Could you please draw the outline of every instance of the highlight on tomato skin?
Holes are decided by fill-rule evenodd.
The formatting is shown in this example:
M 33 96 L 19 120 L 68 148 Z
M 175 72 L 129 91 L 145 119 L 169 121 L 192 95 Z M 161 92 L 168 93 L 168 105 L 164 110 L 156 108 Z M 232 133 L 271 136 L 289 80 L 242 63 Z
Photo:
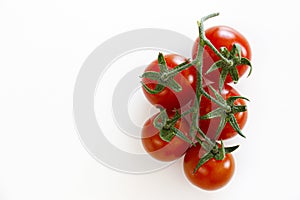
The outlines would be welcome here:
M 227 185 L 232 178 L 234 174 L 235 168 L 235 162 L 233 156 L 229 153 L 225 154 L 225 158 L 222 160 L 217 160 L 214 158 L 210 159 L 209 161 L 205 163 L 194 173 L 194 169 L 195 169 L 200 159 L 205 152 L 201 147 L 199 143 L 195 146 L 193 146 L 188 149 L 184 157 L 183 165 L 183 169 L 186 179 L 191 183 L 197 187 L 202 189 L 211 191 L 213 190 L 217 190 Z
M 183 156 L 186 151 L 190 146 L 190 144 L 176 136 L 169 142 L 164 141 L 160 136 L 160 132 L 155 126 L 154 128 L 153 122 L 157 114 L 155 114 L 144 123 L 142 130 L 142 143 L 144 148 L 147 153 L 155 159 L 160 161 L 169 162 L 174 161 L 178 159 Z M 189 131 L 189 125 L 188 121 L 184 118 L 180 118 L 175 124 L 175 128 L 179 129 L 182 132 L 188 137 Z M 170 114 L 169 117 L 172 117 L 172 114 Z
M 228 26 L 221 26 L 217 26 L 211 27 L 205 30 L 205 35 L 211 42 L 215 47 L 218 51 L 222 47 L 226 47 L 230 51 L 234 44 L 239 44 L 241 48 L 241 56 L 251 60 L 252 54 L 249 42 L 247 40 L 241 33 L 234 29 Z M 203 71 L 206 78 L 212 81 L 218 83 L 220 76 L 220 69 L 212 72 L 208 74 L 205 74 L 209 68 L 213 65 L 214 62 L 220 60 L 220 57 L 213 52 L 213 50 L 207 46 L 205 46 L 203 56 Z M 238 65 L 237 68 L 239 77 L 242 77 L 249 69 L 249 65 Z M 192 59 L 196 58 L 198 49 L 199 37 L 195 40 L 192 52 Z M 228 74 L 225 80 L 225 83 L 232 83 L 233 81 L 231 77 Z
M 182 71 L 174 77 L 174 80 L 182 87 L 182 91 L 178 92 L 172 91 L 170 88 L 166 87 L 160 92 L 156 94 L 151 94 L 142 87 L 145 96 L 151 104 L 157 107 L 164 108 L 168 110 L 178 109 L 182 107 L 187 104 L 190 100 L 194 98 L 196 89 L 197 72 L 195 67 L 192 66 Z M 180 64 L 188 61 L 189 60 L 181 55 L 175 54 L 165 54 L 164 57 L 169 70 L 174 68 Z M 158 72 L 160 71 L 158 60 L 156 59 L 148 65 L 144 71 L 145 72 L 151 71 Z M 147 78 L 142 79 L 143 84 L 144 84 L 152 90 L 154 90 L 157 84 L 157 81 L 151 80 Z

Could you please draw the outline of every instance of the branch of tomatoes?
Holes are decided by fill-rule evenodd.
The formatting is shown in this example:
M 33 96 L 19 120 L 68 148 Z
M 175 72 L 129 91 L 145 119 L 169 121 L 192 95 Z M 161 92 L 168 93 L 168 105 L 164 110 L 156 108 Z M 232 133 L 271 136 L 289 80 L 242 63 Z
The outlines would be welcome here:
M 225 147 L 222 139 L 226 139 L 238 134 L 245 137 L 241 130 L 245 123 L 247 116 L 247 109 L 245 101 L 250 101 L 241 95 L 231 87 L 228 83 L 232 82 L 236 84 L 241 76 L 250 68 L 248 76 L 251 74 L 252 68 L 250 60 L 251 54 L 249 45 L 245 38 L 235 30 L 228 27 L 214 27 L 204 31 L 204 22 L 209 19 L 219 15 L 219 13 L 214 13 L 204 17 L 197 22 L 198 26 L 199 36 L 196 41 L 193 50 L 193 59 L 189 60 L 179 55 L 171 54 L 166 56 L 159 52 L 158 59 L 150 64 L 141 77 L 144 93 L 149 101 L 155 105 L 160 105 L 161 110 L 159 114 L 153 117 L 151 124 L 143 130 L 143 136 L 147 136 L 147 131 L 157 131 L 159 136 L 155 139 L 151 137 L 151 140 L 143 139 L 144 148 L 154 157 L 160 160 L 169 161 L 169 159 L 162 159 L 161 153 L 153 150 L 160 150 L 168 144 L 172 146 L 175 139 L 179 139 L 193 148 L 199 148 L 200 145 L 203 151 L 196 164 L 193 162 L 193 170 L 186 170 L 190 176 L 196 178 L 200 168 L 208 166 L 211 161 L 220 161 L 224 162 L 228 158 L 230 153 L 237 149 L 239 145 L 231 147 Z M 186 152 L 185 158 L 194 151 L 185 149 L 183 144 L 180 151 L 171 148 L 162 152 L 167 155 L 172 155 L 175 160 Z M 209 120 L 215 124 L 212 135 L 208 130 L 209 126 L 206 124 Z M 190 114 L 189 127 L 189 131 L 186 130 L 185 119 Z M 224 31 L 234 35 L 234 38 L 226 38 L 226 34 L 218 33 Z M 182 105 L 187 105 L 191 105 L 187 110 L 182 109 Z M 208 77 L 215 84 L 207 84 Z M 224 37 L 223 40 L 215 40 L 215 37 Z M 208 56 L 212 58 L 213 62 L 206 61 Z M 201 185 L 197 181 L 193 184 Z M 161 146 L 155 146 L 160 142 Z M 179 126 L 182 124 L 185 128 Z M 188 88 L 187 85 L 193 89 Z M 150 142 L 154 144 L 149 145 Z

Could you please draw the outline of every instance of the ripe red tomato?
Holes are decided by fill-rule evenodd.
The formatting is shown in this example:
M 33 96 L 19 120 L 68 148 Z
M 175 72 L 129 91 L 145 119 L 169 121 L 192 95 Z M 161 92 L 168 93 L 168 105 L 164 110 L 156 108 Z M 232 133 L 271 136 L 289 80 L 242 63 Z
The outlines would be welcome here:
M 218 116 L 217 118 L 209 119 L 201 119 L 199 122 L 199 126 L 202 131 L 210 138 L 214 138 L 215 134 L 220 122 L 220 118 Z M 217 108 L 217 105 L 211 102 L 210 100 L 205 97 L 203 97 L 201 102 L 200 105 L 200 116 L 202 116 Z M 232 127 L 229 122 L 227 122 L 218 139 L 223 140 L 228 139 L 233 137 L 238 134 L 237 133 Z M 225 100 L 232 96 L 240 96 L 240 94 L 234 88 L 227 84 L 225 84 L 221 94 Z M 246 123 L 248 115 L 247 111 L 243 112 L 239 112 L 234 114 L 240 129 L 243 129 Z M 237 99 L 234 103 L 236 105 L 246 105 L 246 104 L 245 100 L 241 99 Z M 204 89 L 212 96 L 214 96 L 212 90 L 211 92 L 209 88 Z M 216 83 L 212 86 L 216 87 Z
M 143 127 L 142 132 L 142 143 L 145 150 L 154 158 L 161 161 L 173 161 L 181 157 L 186 151 L 189 148 L 190 144 L 176 136 L 172 138 L 171 142 L 167 142 L 161 139 L 160 135 L 160 131 L 156 128 L 154 127 L 153 122 L 157 114 L 156 114 L 146 121 Z M 187 121 L 183 117 L 176 122 L 175 127 L 178 129 L 188 137 L 189 131 L 189 125 Z
M 143 91 L 146 97 L 150 102 L 152 104 L 159 107 L 162 107 L 168 110 L 172 110 L 175 108 L 179 108 L 185 105 L 195 96 L 196 80 L 197 73 L 196 68 L 192 66 L 176 75 L 174 79 L 182 88 L 181 92 L 176 92 L 167 87 L 160 92 L 156 94 L 149 94 L 143 87 Z M 174 54 L 163 55 L 167 65 L 169 69 L 172 69 L 178 65 L 188 61 L 187 59 L 180 55 Z M 152 71 L 159 72 L 160 70 L 157 59 L 148 65 L 145 71 Z M 157 81 L 151 80 L 143 77 L 142 82 L 152 90 L 154 90 L 157 84 Z
M 233 156 L 229 153 L 225 154 L 224 160 L 216 160 L 214 157 L 205 163 L 194 173 L 193 173 L 200 159 L 204 155 L 204 151 L 199 144 L 188 149 L 185 155 L 183 164 L 184 172 L 187 178 L 191 183 L 200 188 L 207 190 L 215 190 L 220 188 L 224 186 L 229 182 L 232 177 L 234 173 L 235 168 L 235 164 Z
M 205 35 L 218 50 L 222 47 L 226 47 L 230 51 L 232 48 L 233 44 L 238 43 L 241 47 L 241 56 L 251 60 L 251 51 L 249 43 L 243 35 L 234 29 L 227 26 L 217 26 L 209 28 L 205 31 Z M 212 66 L 212 64 L 221 59 L 206 45 L 204 49 L 203 60 L 203 74 Z M 210 80 L 214 82 L 218 82 L 220 75 L 220 71 L 216 70 L 204 76 L 206 76 Z M 239 76 L 240 78 L 248 70 L 249 66 L 245 65 L 238 65 L 237 68 Z M 199 37 L 195 41 L 193 48 L 192 53 L 193 60 L 197 56 Z M 232 83 L 232 78 L 228 74 L 225 80 L 225 83 Z

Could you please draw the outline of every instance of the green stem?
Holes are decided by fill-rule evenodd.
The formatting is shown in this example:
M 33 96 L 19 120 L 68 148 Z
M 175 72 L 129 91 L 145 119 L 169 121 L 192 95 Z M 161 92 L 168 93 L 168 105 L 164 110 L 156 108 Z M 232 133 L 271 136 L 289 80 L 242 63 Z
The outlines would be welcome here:
M 211 96 L 202 88 L 201 87 L 201 91 L 203 95 L 214 103 L 223 108 L 223 110 L 224 108 L 226 112 L 230 112 L 231 111 L 231 107 L 228 105 L 224 104 Z
M 202 71 L 203 66 L 202 65 L 203 56 L 204 48 L 205 44 L 210 43 L 215 50 L 219 53 L 216 49 L 210 42 L 210 41 L 206 39 L 204 32 L 203 23 L 206 20 L 210 18 L 218 15 L 218 13 L 215 13 L 202 18 L 200 24 L 198 21 L 199 35 L 199 42 L 197 56 L 195 60 L 195 63 L 197 71 L 197 79 L 196 96 L 196 100 L 194 105 L 192 109 L 194 110 L 192 118 L 192 126 L 189 134 L 193 134 L 195 130 L 196 131 L 200 133 L 200 134 L 205 140 L 209 145 L 213 146 L 215 145 L 211 140 L 211 139 L 207 137 L 199 127 L 198 120 L 199 122 L 199 110 L 201 98 L 201 95 L 203 95 L 207 98 L 221 107 L 227 110 L 231 110 L 230 106 L 227 105 L 217 100 L 211 96 L 205 91 L 203 86 Z
M 199 113 L 201 97 L 201 90 L 203 89 L 202 76 L 202 65 L 203 53 L 203 49 L 204 49 L 202 45 L 199 45 L 198 49 L 198 53 L 196 59 L 194 60 L 196 68 L 197 73 L 196 92 L 196 99 L 192 108 L 191 108 L 193 111 L 192 119 L 192 123 L 190 131 L 190 135 L 192 138 L 197 137 L 196 134 L 197 131 L 198 133 L 199 125 Z
M 215 17 L 219 15 L 219 13 L 214 13 L 210 14 L 206 16 L 205 16 L 201 19 L 201 23 L 202 23 L 207 20 L 211 18 Z
M 207 137 L 203 131 L 198 127 L 197 130 L 200 134 L 210 146 L 214 146 L 215 144 L 211 139 Z
M 215 54 L 219 56 L 221 60 L 222 59 L 225 63 L 226 61 L 226 63 L 228 66 L 232 66 L 233 65 L 233 61 L 229 60 L 220 53 L 214 46 L 211 42 L 211 41 L 207 39 L 205 35 L 202 35 L 202 37 L 204 40 L 206 45 L 207 45 L 213 50 Z
M 181 114 L 181 117 L 183 117 L 191 113 L 192 111 L 193 113 L 193 109 L 190 109 Z
M 194 65 L 194 62 L 193 62 L 186 64 L 182 66 L 175 68 L 174 68 L 171 70 L 163 74 L 163 75 L 162 79 L 164 80 L 169 78 L 170 77 L 174 76 L 180 72 Z
M 205 32 L 203 26 L 203 22 L 208 19 L 215 16 L 218 16 L 219 13 L 215 13 L 213 14 L 212 14 L 202 18 L 200 24 L 198 21 L 199 38 L 199 42 L 197 55 L 196 59 L 195 59 L 198 63 L 202 61 L 204 48 L 205 44 L 206 44 L 209 42 L 215 50 L 219 53 L 216 49 L 205 36 Z M 203 88 L 202 71 L 202 67 L 196 69 L 198 70 L 198 71 L 201 76 L 199 77 L 202 77 L 197 79 L 200 79 L 200 90 L 203 95 L 219 106 L 225 109 L 226 111 L 231 110 L 230 106 L 227 105 L 217 100 L 208 94 Z M 223 58 L 227 60 L 225 57 Z M 197 87 L 198 89 L 198 86 Z
M 230 65 L 231 67 L 233 64 L 233 62 L 224 57 L 214 46 L 211 42 L 211 41 L 206 38 L 205 32 L 202 23 L 203 25 L 203 22 L 211 18 L 219 15 L 219 13 L 213 13 L 209 15 L 202 18 L 200 22 L 198 22 L 200 41 L 202 38 L 203 42 L 203 46 L 206 45 L 207 45 L 213 50 L 215 54 L 217 54 L 220 58 L 221 59 L 226 62 L 226 64 Z

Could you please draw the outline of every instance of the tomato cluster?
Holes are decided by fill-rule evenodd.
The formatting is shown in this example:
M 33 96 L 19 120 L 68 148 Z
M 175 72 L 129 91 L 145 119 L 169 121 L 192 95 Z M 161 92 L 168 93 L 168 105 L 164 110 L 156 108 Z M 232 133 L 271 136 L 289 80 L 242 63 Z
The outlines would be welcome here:
M 226 26 L 216 26 L 206 30 L 196 39 L 192 51 L 192 60 L 188 59 L 181 55 L 173 54 L 164 55 L 159 54 L 158 58 L 149 64 L 142 75 L 143 92 L 150 103 L 159 108 L 161 112 L 156 114 L 146 121 L 142 130 L 142 143 L 146 151 L 155 159 L 167 162 L 173 161 L 184 156 L 183 163 L 184 172 L 188 180 L 193 184 L 205 190 L 213 190 L 221 188 L 228 183 L 234 173 L 235 163 L 231 152 L 238 147 L 224 147 L 223 140 L 235 137 L 238 134 L 244 136 L 241 131 L 246 123 L 247 119 L 246 98 L 241 96 L 231 85 L 237 83 L 238 79 L 251 69 L 251 52 L 249 44 L 244 36 L 234 29 Z M 199 23 L 200 31 L 204 23 Z

